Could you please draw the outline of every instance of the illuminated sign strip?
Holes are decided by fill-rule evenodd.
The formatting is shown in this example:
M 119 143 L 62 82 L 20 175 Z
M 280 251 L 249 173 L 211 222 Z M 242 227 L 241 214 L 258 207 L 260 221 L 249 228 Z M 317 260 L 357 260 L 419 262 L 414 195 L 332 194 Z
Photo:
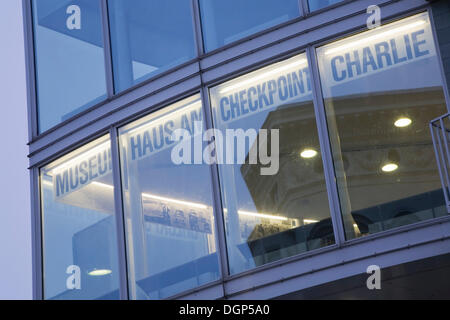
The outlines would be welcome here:
M 307 60 L 303 54 L 276 65 L 267 67 L 213 88 L 210 90 L 211 96 L 211 102 L 214 112 L 216 122 L 225 124 L 237 121 L 261 112 L 266 112 L 275 107 L 303 99 L 312 93 L 310 74 Z
M 378 34 L 371 36 L 339 46 L 325 51 L 325 55 L 329 55 L 338 52 L 344 51 L 349 48 L 353 49 L 363 46 L 361 45 L 369 44 L 374 41 L 380 39 L 385 39 L 406 31 L 409 31 L 419 26 L 426 24 L 426 21 L 420 20 L 400 27 L 385 31 L 386 32 L 380 32 L 382 28 L 383 30 L 391 26 L 385 26 L 375 30 L 374 32 L 379 32 Z
M 51 175 L 62 171 L 75 165 L 80 162 L 84 159 L 87 159 L 93 155 L 95 155 L 102 152 L 103 151 L 107 150 L 109 153 L 110 147 L 110 142 L 109 140 L 93 148 L 88 150 L 61 164 L 52 169 L 49 174 Z
M 111 155 L 110 142 L 108 141 L 72 159 L 52 170 L 47 174 L 52 176 L 53 192 L 55 199 L 64 197 L 94 182 L 100 178 L 106 176 L 112 172 L 112 160 Z
M 130 135 L 132 135 L 142 131 L 149 130 L 149 128 L 155 127 L 157 123 L 158 124 L 164 120 L 168 120 L 169 119 L 173 120 L 174 119 L 176 115 L 180 115 L 180 119 L 181 118 L 183 114 L 187 114 L 192 109 L 196 108 L 197 109 L 201 109 L 202 105 L 202 102 L 200 100 L 172 112 L 151 120 L 147 123 L 139 126 L 127 132 Z
M 176 144 L 172 139 L 173 132 L 178 129 L 183 129 L 188 131 L 192 138 L 202 133 L 203 128 L 195 127 L 199 121 L 203 121 L 203 113 L 201 100 L 196 102 L 154 120 L 148 122 L 133 129 L 126 134 L 121 134 L 123 138 L 126 136 L 128 157 L 129 161 L 133 161 L 140 160 L 167 149 L 174 146 Z
M 237 89 L 241 89 L 251 84 L 270 77 L 274 75 L 278 75 L 285 71 L 293 69 L 302 65 L 306 65 L 307 64 L 307 60 L 306 59 L 302 59 L 280 67 L 249 79 L 241 81 L 233 85 L 231 85 L 220 90 L 220 94 L 223 94 Z
M 377 74 L 397 67 L 435 56 L 435 49 L 433 36 L 427 14 L 425 13 L 401 21 L 389 24 L 350 38 L 322 47 L 318 49 L 318 60 L 323 82 L 325 88 L 331 87 L 364 77 Z

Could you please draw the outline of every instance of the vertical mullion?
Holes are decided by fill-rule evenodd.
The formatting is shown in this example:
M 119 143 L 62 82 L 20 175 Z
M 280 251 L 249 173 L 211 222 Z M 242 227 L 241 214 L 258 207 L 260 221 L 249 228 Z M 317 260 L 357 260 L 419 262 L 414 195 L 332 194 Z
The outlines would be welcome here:
M 439 45 L 439 41 L 434 21 L 434 19 L 431 4 L 428 10 L 428 14 L 430 21 L 430 22 L 433 38 L 435 45 L 435 49 L 439 67 L 441 75 L 442 82 L 444 94 L 447 106 L 447 111 L 450 112 L 450 98 L 449 85 L 450 85 L 447 81 L 442 58 Z
M 115 210 L 117 245 L 118 253 L 119 283 L 120 300 L 129 300 L 129 293 L 127 271 L 127 256 L 126 251 L 125 228 L 125 223 L 123 205 L 123 200 L 121 176 L 119 146 L 117 130 L 115 127 L 110 127 L 111 155 L 113 171 L 114 191 L 114 200 Z
M 300 11 L 300 15 L 302 16 L 306 16 L 308 12 L 307 0 L 298 0 L 299 7 Z
M 226 241 L 224 219 L 219 179 L 218 167 L 217 163 L 210 166 L 211 172 L 214 210 L 215 216 L 216 236 L 217 234 L 216 241 L 220 260 L 221 278 L 223 279 L 229 275 L 229 268 Z M 207 88 L 202 86 L 201 91 L 203 109 L 205 118 L 206 128 L 209 129 L 213 128 L 212 115 L 210 111 L 210 102 L 208 90 Z M 223 285 L 223 293 L 225 297 L 225 289 Z
M 112 57 L 111 46 L 110 29 L 109 22 L 108 5 L 107 0 L 98 0 L 101 1 L 102 28 L 103 41 L 104 51 L 105 74 L 107 93 L 107 97 L 110 98 L 114 95 L 114 83 L 113 72 Z
M 340 246 L 345 240 L 345 233 L 336 182 L 336 177 L 331 148 L 328 132 L 326 116 L 324 106 L 319 73 L 315 48 L 309 46 L 307 49 L 307 55 L 309 63 L 311 84 L 312 84 L 313 99 L 316 119 L 320 144 L 322 153 L 325 179 L 330 206 L 331 217 L 337 245 Z
M 35 300 L 41 300 L 44 298 L 43 285 L 43 260 L 42 239 L 40 195 L 39 172 L 39 168 L 31 168 L 29 171 L 30 184 L 29 189 L 30 193 L 31 215 L 31 236 L 32 244 L 31 248 L 32 266 L 32 298 Z M 25 52 L 27 96 L 28 128 L 28 138 L 30 141 L 38 135 L 36 87 L 35 61 L 32 7 L 31 0 L 22 0 L 23 28 Z
M 31 228 L 32 250 L 32 294 L 33 300 L 40 300 L 44 299 L 43 269 L 42 230 L 41 199 L 39 176 L 39 168 L 32 168 L 30 171 L 30 189 L 31 211 Z
M 212 191 L 213 195 L 213 202 L 216 233 L 216 243 L 219 260 L 220 274 L 222 281 L 223 296 L 225 296 L 224 278 L 229 275 L 228 257 L 227 253 L 224 220 L 218 171 L 218 164 L 210 165 Z M 204 46 L 200 15 L 200 10 L 198 0 L 191 0 L 193 11 L 193 16 L 195 31 L 195 36 L 197 47 L 197 55 L 200 56 L 204 54 Z M 210 102 L 208 88 L 204 86 L 200 60 L 199 63 L 201 84 L 201 97 L 206 129 L 212 129 L 213 127 L 212 115 L 210 111 Z
M 35 64 L 35 53 L 33 25 L 33 17 L 31 0 L 22 0 L 23 28 L 25 52 L 27 95 L 28 123 L 28 137 L 29 141 L 38 136 L 37 102 L 37 98 Z
M 199 56 L 203 55 L 204 51 L 203 40 L 202 30 L 201 26 L 200 11 L 198 0 L 191 0 L 192 16 L 195 39 L 196 44 L 197 56 Z

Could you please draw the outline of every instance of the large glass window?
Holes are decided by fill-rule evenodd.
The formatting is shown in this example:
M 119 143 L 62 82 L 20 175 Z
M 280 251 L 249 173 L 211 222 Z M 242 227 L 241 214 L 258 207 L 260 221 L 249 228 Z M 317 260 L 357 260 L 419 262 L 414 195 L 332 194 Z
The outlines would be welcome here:
M 311 12 L 321 9 L 334 4 L 344 1 L 345 0 L 308 0 L 309 10 Z
M 96 0 L 32 0 L 33 10 L 37 92 L 39 132 L 43 132 L 61 122 L 97 103 L 106 98 L 106 89 L 104 55 L 100 6 L 100 1 Z
M 108 0 L 109 10 L 112 51 L 115 85 L 116 91 L 122 91 L 155 75 L 194 58 L 196 54 L 194 36 L 194 31 L 191 4 L 191 0 L 171 0 L 167 1 L 155 0 Z
M 290 256 L 329 245 L 335 243 L 323 170 L 323 166 L 312 97 L 310 74 L 306 55 L 302 54 L 248 74 L 213 88 L 210 92 L 214 123 L 223 139 L 216 139 L 218 147 L 217 159 L 219 168 L 230 270 L 233 274 Z
M 446 211 L 428 124 L 430 120 L 447 112 L 444 97 L 440 70 L 428 14 L 423 13 L 327 45 L 317 50 L 321 78 L 341 205 L 347 238 L 352 238 L 444 215 Z
M 230 0 L 224 1 L 200 0 L 201 18 L 202 22 L 205 50 L 210 51 L 222 46 L 253 34 L 299 16 L 300 12 L 297 0 Z
M 196 96 L 186 99 L 120 129 L 120 139 L 124 205 L 127 233 L 129 278 L 131 299 L 157 299 L 164 298 L 220 278 L 212 200 L 211 175 L 210 167 L 201 160 L 202 149 L 203 113 L 200 97 Z M 189 145 L 184 154 L 177 151 L 180 144 L 172 140 L 172 135 L 179 129 L 185 129 L 184 142 Z M 197 151 L 200 146 L 200 161 L 191 157 L 182 163 L 178 161 L 178 155 L 194 155 L 191 147 Z
M 117 245 L 112 174 L 111 152 L 109 136 L 105 136 L 42 168 L 40 174 L 43 241 L 44 298 L 68 300 L 77 299 L 119 299 L 118 249 Z

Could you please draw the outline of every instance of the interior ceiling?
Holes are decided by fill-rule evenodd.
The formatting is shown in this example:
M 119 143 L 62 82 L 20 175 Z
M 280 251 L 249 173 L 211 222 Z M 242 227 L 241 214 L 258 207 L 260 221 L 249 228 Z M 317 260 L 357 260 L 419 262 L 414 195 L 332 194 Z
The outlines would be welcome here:
M 395 185 L 399 176 L 407 183 L 402 184 L 397 193 L 386 196 L 392 200 L 404 198 L 420 193 L 434 190 L 440 187 L 428 124 L 430 120 L 442 114 L 444 107 L 441 87 L 428 89 L 394 92 L 388 92 L 344 97 L 333 100 L 333 108 L 327 112 L 335 111 L 335 127 L 339 133 L 339 140 L 349 189 L 353 186 L 357 189 L 362 185 L 380 193 L 380 186 Z M 316 122 L 311 106 L 292 105 L 288 107 L 282 106 L 269 113 L 262 129 L 280 128 L 280 172 L 273 176 L 259 176 L 261 166 L 244 164 L 241 168 L 241 172 L 258 210 L 262 212 L 280 212 L 293 197 L 304 197 L 323 188 L 323 170 L 321 157 L 315 159 L 316 165 L 306 165 L 304 160 L 299 157 L 299 152 L 306 147 L 318 147 L 317 135 Z M 386 175 L 380 171 L 380 165 L 387 161 L 398 161 L 402 167 L 396 175 Z M 395 120 L 405 116 L 412 118 L 413 124 L 407 128 L 396 128 L 394 124 Z M 377 205 L 379 200 L 373 198 L 362 201 L 365 207 Z M 273 189 L 277 184 L 278 197 L 268 197 L 267 192 Z M 424 189 L 419 193 L 417 183 L 425 181 L 430 183 L 419 187 Z M 357 205 L 354 210 L 363 209 Z M 329 124 L 334 120 L 328 118 Z M 330 128 L 330 136 L 334 134 Z

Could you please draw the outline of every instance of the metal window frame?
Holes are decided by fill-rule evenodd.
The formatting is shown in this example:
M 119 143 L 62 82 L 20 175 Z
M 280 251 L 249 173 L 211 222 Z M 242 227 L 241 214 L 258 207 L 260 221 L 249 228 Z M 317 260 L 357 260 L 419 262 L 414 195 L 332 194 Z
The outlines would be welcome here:
M 43 269 L 43 242 L 42 231 L 43 231 L 41 223 L 42 221 L 40 213 L 41 211 L 41 190 L 39 174 L 39 168 L 32 168 L 30 171 L 30 185 L 31 207 L 31 236 L 32 242 L 31 246 L 32 260 L 32 296 L 34 300 L 42 300 L 44 296 Z
M 225 293 L 223 283 L 224 275 L 229 274 L 229 269 L 224 222 L 223 217 L 224 217 L 222 204 L 220 184 L 218 176 L 218 168 L 217 164 L 210 165 L 210 170 L 212 193 L 212 197 L 214 212 L 214 222 L 217 237 L 215 238 L 219 262 L 218 260 L 219 267 L 221 295 L 225 297 Z M 201 16 L 199 0 L 191 0 L 193 11 L 193 21 L 195 28 L 197 51 L 198 56 L 202 56 L 205 52 L 205 47 L 203 33 L 201 25 Z M 210 107 L 209 94 L 208 90 L 204 87 L 202 71 L 199 74 L 201 83 L 200 92 L 202 103 L 202 107 L 205 125 L 207 130 L 213 128 L 212 115 Z
M 65 136 L 66 131 L 75 131 L 86 125 L 93 118 L 102 118 L 114 112 L 123 105 L 132 103 L 149 95 L 164 91 L 175 84 L 199 74 L 200 70 L 204 71 L 204 82 L 208 83 L 217 79 L 211 79 L 217 72 L 221 71 L 221 66 L 227 63 L 230 68 L 239 60 L 251 60 L 256 52 L 264 53 L 267 59 L 273 58 L 273 49 L 277 44 L 286 43 L 293 50 L 310 42 L 314 41 L 314 37 L 307 37 L 308 33 L 314 33 L 320 27 L 330 25 L 330 16 L 333 10 L 329 10 L 319 14 L 310 15 L 310 19 L 291 20 L 288 24 L 275 28 L 271 33 L 264 32 L 261 36 L 256 35 L 243 43 L 237 43 L 231 48 L 224 48 L 215 54 L 202 55 L 198 58 L 159 75 L 128 90 L 114 96 L 108 101 L 77 115 L 47 132 L 43 133 L 30 142 L 30 157 L 44 148 Z M 340 17 L 334 21 L 341 21 L 360 13 L 365 12 L 365 5 L 372 2 L 368 0 L 344 1 L 334 8 L 338 10 Z M 380 4 L 389 5 L 396 2 L 396 0 L 377 0 Z M 293 45 L 296 41 L 304 39 L 299 44 Z M 218 64 L 212 60 L 223 59 Z M 286 49 L 281 48 L 280 52 L 285 53 Z M 423 2 L 423 0 L 412 0 L 416 2 Z M 320 34 L 317 38 L 323 38 Z
M 35 58 L 34 54 L 35 50 L 34 42 L 33 21 L 32 0 L 22 0 L 22 9 L 24 32 L 25 61 L 26 71 L 27 98 L 29 141 L 31 141 L 38 135 L 37 128 L 38 125 L 37 120 L 37 101 L 36 78 L 36 73 Z
M 319 80 L 319 89 L 321 80 L 313 75 L 316 70 L 318 74 L 318 67 L 313 68 L 317 60 L 311 60 L 311 56 L 315 56 L 311 46 L 301 47 L 296 50 L 269 60 L 245 70 L 214 82 L 207 84 L 203 84 L 202 91 L 204 94 L 204 105 L 209 107 L 206 111 L 207 117 L 207 128 L 215 128 L 213 123 L 209 92 L 214 87 L 228 81 L 258 70 L 301 54 L 305 54 L 307 59 L 311 74 L 312 100 L 314 107 L 314 112 L 316 119 L 319 141 L 324 169 L 324 176 L 329 204 L 330 216 L 332 223 L 335 240 L 335 244 L 330 246 L 312 251 L 303 252 L 287 258 L 282 259 L 279 261 L 286 261 L 298 257 L 307 256 L 318 251 L 327 250 L 329 248 L 340 247 L 345 240 L 344 229 L 342 223 L 339 199 L 333 195 L 337 193 L 337 189 L 331 150 L 326 123 L 326 114 L 320 110 L 323 109 L 323 101 L 321 91 L 317 93 L 315 79 Z M 219 171 L 219 167 L 217 164 L 213 165 L 214 193 L 219 212 L 221 212 L 221 225 L 220 235 L 222 264 L 227 271 L 223 276 L 224 282 L 246 274 L 250 274 L 259 270 L 264 270 L 267 265 L 277 265 L 277 261 L 235 274 L 230 274 L 229 270 L 228 249 L 226 243 L 224 218 L 221 193 Z M 223 289 L 224 296 L 227 296 L 225 286 Z M 319 128 L 325 128 L 325 131 Z
M 445 99 L 447 104 L 447 108 L 450 113 L 450 90 L 447 79 L 444 69 L 443 61 L 439 46 L 439 40 L 437 34 L 436 26 L 434 20 L 433 9 L 431 5 L 430 5 L 428 9 L 430 20 L 431 27 L 434 41 L 436 45 L 436 54 L 438 58 L 439 69 L 440 69 L 442 79 L 443 83 L 443 87 Z
M 104 49 L 105 71 L 105 77 L 107 93 L 107 100 L 114 96 L 115 92 L 114 84 L 113 65 L 112 56 L 111 39 L 110 32 L 109 15 L 108 0 L 98 0 L 101 1 L 100 5 L 101 15 L 103 42 Z
M 117 127 L 111 126 L 109 132 L 111 147 L 111 153 L 113 173 L 114 197 L 115 218 L 116 232 L 118 256 L 119 280 L 119 291 L 121 300 L 128 300 L 129 298 L 128 265 L 127 253 L 126 226 L 125 216 L 123 206 L 123 192 L 121 171 L 120 158 L 120 147 Z
M 198 57 L 118 94 L 113 94 L 104 102 L 38 136 L 37 132 L 36 87 L 31 0 L 22 0 L 24 15 L 30 148 L 30 184 L 32 200 L 33 274 L 33 298 L 43 299 L 41 207 L 39 181 L 39 168 L 71 151 L 109 132 L 113 151 L 116 221 L 119 238 L 124 237 L 123 220 L 122 193 L 117 137 L 118 127 L 169 105 L 179 100 L 200 92 L 202 99 L 207 129 L 212 127 L 211 109 L 209 103 L 209 88 L 225 81 L 303 52 L 307 54 L 311 70 L 313 98 L 322 152 L 336 244 L 328 247 L 287 258 L 232 276 L 228 275 L 228 260 L 217 166 L 211 166 L 214 205 L 221 273 L 221 279 L 176 295 L 170 298 L 223 298 L 240 296 L 252 290 L 244 279 L 257 279 L 258 284 L 265 279 L 276 284 L 286 280 L 283 274 L 270 278 L 268 272 L 292 265 L 299 267 L 305 259 L 314 259 L 321 256 L 335 255 L 345 248 L 369 245 L 377 241 L 392 244 L 395 237 L 445 224 L 450 221 L 449 217 L 433 219 L 378 233 L 362 238 L 345 241 L 327 127 L 319 78 L 315 48 L 363 30 L 365 23 L 365 8 L 372 3 L 383 7 L 384 21 L 391 21 L 420 12 L 432 10 L 429 3 L 424 0 L 365 0 L 353 1 L 347 0 L 311 13 L 307 13 L 306 0 L 299 0 L 302 4 L 302 16 L 208 53 L 204 53 L 199 13 L 197 0 L 192 0 L 193 19 Z M 129 298 L 127 273 L 126 242 L 119 239 L 120 294 L 122 299 Z M 109 39 L 109 29 L 105 29 L 103 35 L 105 43 L 105 63 L 109 85 L 108 96 L 112 91 L 113 74 L 111 56 L 106 50 Z M 107 0 L 102 0 L 102 24 L 108 26 L 107 15 Z M 436 45 L 438 47 L 432 13 L 430 17 Z M 447 107 L 450 107 L 448 89 L 445 88 Z M 438 51 L 441 72 L 443 76 L 442 60 Z M 446 77 L 442 76 L 443 84 Z
M 313 46 L 308 46 L 307 51 L 308 59 L 310 67 L 311 79 L 312 83 L 313 99 L 317 124 L 319 139 L 321 147 L 322 157 L 324 169 L 324 173 L 330 206 L 330 212 L 336 244 L 340 247 L 346 240 L 342 217 L 340 202 L 338 194 L 338 190 L 336 182 L 336 176 L 331 146 L 328 129 L 321 83 L 320 78 L 318 62 L 316 52 L 316 48 Z

